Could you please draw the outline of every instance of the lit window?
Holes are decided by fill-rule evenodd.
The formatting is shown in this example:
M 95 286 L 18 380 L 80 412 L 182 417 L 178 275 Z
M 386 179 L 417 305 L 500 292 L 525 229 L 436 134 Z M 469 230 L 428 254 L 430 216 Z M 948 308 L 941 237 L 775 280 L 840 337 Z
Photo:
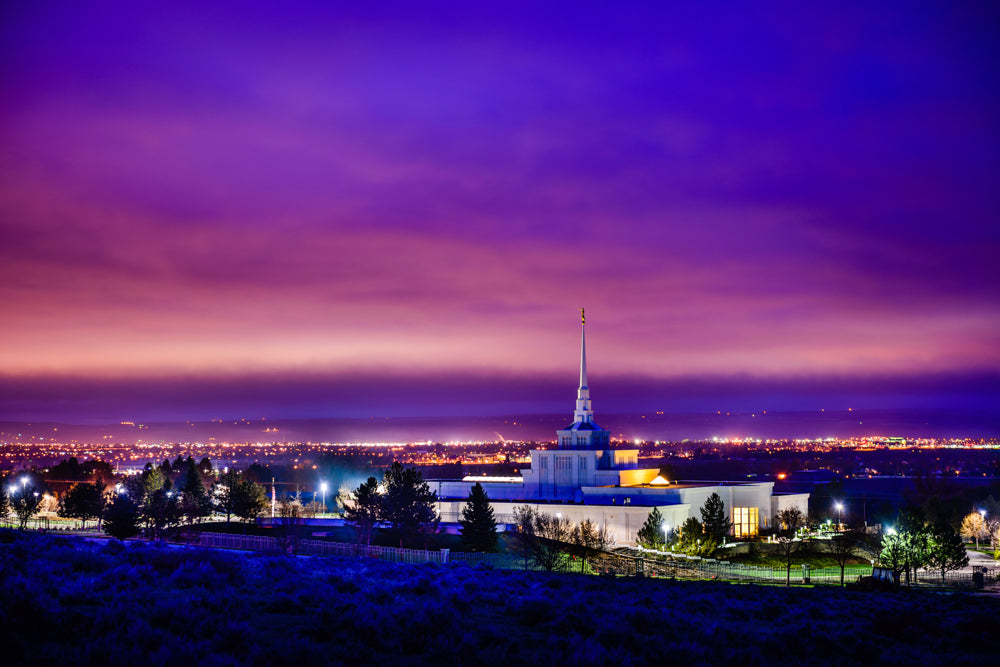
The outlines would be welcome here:
M 733 509 L 733 522 L 734 534 L 736 538 L 747 537 L 752 537 L 758 535 L 759 521 L 758 507 L 737 507 Z

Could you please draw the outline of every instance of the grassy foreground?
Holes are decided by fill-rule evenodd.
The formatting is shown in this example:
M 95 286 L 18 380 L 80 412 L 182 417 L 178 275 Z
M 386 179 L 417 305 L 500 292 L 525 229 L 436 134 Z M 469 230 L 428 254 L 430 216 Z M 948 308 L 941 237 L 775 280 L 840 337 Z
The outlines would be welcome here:
M 996 627 L 1000 601 L 983 597 L 905 592 L 890 594 L 853 593 L 832 588 L 804 589 L 697 582 L 625 579 L 381 563 L 373 560 L 288 558 L 114 542 L 104 546 L 82 540 L 0 532 L 0 647 L 6 664 L 196 665 L 339 664 L 467 665 L 476 664 L 594 665 L 607 664 L 753 665 L 992 664 L 1000 648 Z

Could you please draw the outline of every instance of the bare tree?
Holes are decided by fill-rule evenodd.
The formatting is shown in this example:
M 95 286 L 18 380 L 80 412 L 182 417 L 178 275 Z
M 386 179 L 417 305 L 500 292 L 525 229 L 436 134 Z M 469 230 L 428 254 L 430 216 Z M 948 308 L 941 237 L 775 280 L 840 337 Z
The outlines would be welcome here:
M 550 572 L 564 569 L 566 565 L 566 555 L 570 548 L 571 525 L 568 519 L 562 517 L 538 513 L 535 517 L 535 533 L 538 538 L 535 545 L 534 561 L 537 565 Z
M 801 511 L 798 507 L 791 507 L 780 511 L 775 515 L 774 524 L 778 529 L 776 542 L 778 546 L 778 550 L 786 565 L 786 586 L 790 586 L 790 573 L 791 565 L 795 555 L 804 551 L 808 548 L 808 544 L 797 538 L 796 533 L 805 523 L 805 518 Z
M 846 564 L 854 555 L 861 538 L 858 530 L 853 529 L 839 533 L 830 539 L 829 544 L 830 554 L 840 567 L 841 572 L 840 583 L 843 588 L 844 584 Z
M 573 554 L 580 559 L 580 571 L 583 572 L 587 559 L 595 557 L 604 550 L 609 542 L 606 527 L 597 528 L 595 524 L 589 519 L 585 520 L 572 528 L 570 536 Z
M 535 533 L 535 510 L 529 505 L 515 507 L 513 514 L 515 530 L 511 537 L 513 551 L 522 557 L 525 571 L 529 568 L 535 549 L 535 545 L 539 538 Z

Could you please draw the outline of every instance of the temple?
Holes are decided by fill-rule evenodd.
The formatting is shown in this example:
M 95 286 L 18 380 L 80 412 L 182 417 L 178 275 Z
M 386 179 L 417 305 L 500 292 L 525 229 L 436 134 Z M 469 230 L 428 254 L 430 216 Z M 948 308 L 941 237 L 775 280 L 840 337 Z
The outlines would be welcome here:
M 472 486 L 480 482 L 490 498 L 499 521 L 511 521 L 515 507 L 528 504 L 540 512 L 559 515 L 575 523 L 588 519 L 606 528 L 614 541 L 620 544 L 635 544 L 636 535 L 653 507 L 658 507 L 668 526 L 678 527 L 689 517 L 700 518 L 699 510 L 710 495 L 716 493 L 721 497 L 733 523 L 732 534 L 736 537 L 751 537 L 767 526 L 777 512 L 793 505 L 807 512 L 808 494 L 774 494 L 772 482 L 714 481 L 680 482 L 667 480 L 660 476 L 658 468 L 640 468 L 638 464 L 639 449 L 612 449 L 609 431 L 595 423 L 587 377 L 586 322 L 581 308 L 580 379 L 572 423 L 557 431 L 556 449 L 530 450 L 531 468 L 521 471 L 521 476 L 508 478 L 468 477 L 460 481 L 429 481 L 439 498 L 438 509 L 443 522 L 456 522 Z

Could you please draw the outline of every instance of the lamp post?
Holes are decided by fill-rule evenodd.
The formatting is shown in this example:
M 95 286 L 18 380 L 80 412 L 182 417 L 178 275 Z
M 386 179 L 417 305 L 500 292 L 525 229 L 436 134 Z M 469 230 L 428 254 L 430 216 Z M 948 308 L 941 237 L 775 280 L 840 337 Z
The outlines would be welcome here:
M 322 499 L 323 510 L 325 514 L 326 508 L 325 498 L 326 492 L 328 487 L 326 482 L 321 482 L 320 488 Z
M 838 531 L 842 529 L 842 516 L 843 504 L 840 502 L 835 502 L 835 508 L 838 513 Z
M 667 522 L 663 522 L 661 526 L 664 534 L 664 552 L 666 549 L 668 539 L 669 527 Z
M 982 530 L 979 532 L 986 533 L 985 517 L 987 513 L 985 509 L 978 509 L 979 512 L 983 520 Z M 979 547 L 979 539 L 980 535 L 977 533 L 976 538 L 977 550 Z

